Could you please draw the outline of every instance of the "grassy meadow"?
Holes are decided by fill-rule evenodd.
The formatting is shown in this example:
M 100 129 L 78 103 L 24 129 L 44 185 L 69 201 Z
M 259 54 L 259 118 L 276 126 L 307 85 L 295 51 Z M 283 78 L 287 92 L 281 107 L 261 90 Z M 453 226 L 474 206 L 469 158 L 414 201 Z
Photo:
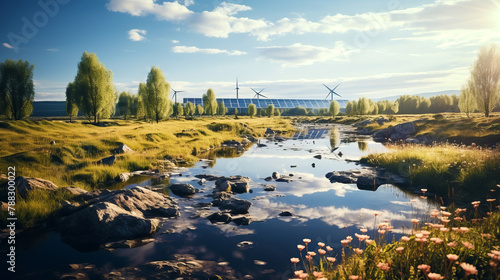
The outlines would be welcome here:
M 0 122 L 0 141 L 2 145 L 0 152 L 0 170 L 7 170 L 8 166 L 16 166 L 16 175 L 40 178 L 51 181 L 60 187 L 74 186 L 88 190 L 106 186 L 106 182 L 113 180 L 118 174 L 131 171 L 158 168 L 164 158 L 181 159 L 189 163 L 193 163 L 198 160 L 197 155 L 201 152 L 220 145 L 227 140 L 240 140 L 242 135 L 263 136 L 266 128 L 287 132 L 294 131 L 289 120 L 278 118 L 240 118 L 220 117 L 218 118 L 202 118 L 191 120 L 173 119 L 157 124 L 131 120 L 112 120 L 95 125 L 80 121 L 72 123 L 59 120 L 41 120 L 7 121 Z M 25 200 L 19 197 L 17 214 L 22 224 L 29 226 L 45 218 L 59 208 L 59 202 L 68 198 L 64 191 L 49 195 L 35 194 Z M 128 146 L 135 152 L 118 155 L 114 165 L 110 166 L 96 164 L 99 159 L 113 155 L 113 150 L 123 144 Z M 49 143 L 55 141 L 54 146 Z

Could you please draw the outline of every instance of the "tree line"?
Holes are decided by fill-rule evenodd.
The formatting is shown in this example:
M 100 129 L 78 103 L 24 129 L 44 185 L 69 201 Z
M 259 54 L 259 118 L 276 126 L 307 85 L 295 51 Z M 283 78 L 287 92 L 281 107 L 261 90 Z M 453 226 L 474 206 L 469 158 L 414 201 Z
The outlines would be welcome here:
M 217 103 L 214 91 L 210 88 L 203 96 L 203 105 L 173 103 L 170 98 L 170 85 L 159 68 L 152 66 L 145 83 L 139 83 L 137 95 L 126 92 L 118 93 L 113 84 L 113 73 L 100 62 L 95 53 L 84 52 L 78 65 L 75 79 L 66 86 L 66 110 L 71 120 L 79 114 L 83 115 L 95 123 L 115 115 L 123 116 L 126 120 L 131 116 L 150 121 L 158 122 L 167 118 L 183 116 L 190 118 L 196 115 L 227 115 L 228 111 L 222 102 Z M 500 107 L 500 51 L 497 45 L 492 44 L 481 48 L 471 70 L 469 79 L 463 85 L 459 96 L 442 95 L 426 98 L 417 96 L 403 95 L 395 101 L 373 101 L 365 97 L 347 102 L 346 115 L 391 114 L 411 114 L 453 112 L 464 112 L 468 116 L 472 113 L 478 111 L 488 117 L 493 110 Z M 35 66 L 25 61 L 8 59 L 0 65 L 0 114 L 11 120 L 19 120 L 30 116 L 33 110 L 34 91 L 33 74 Z M 340 107 L 337 101 L 332 101 L 329 108 L 320 109 L 316 112 L 299 107 L 281 111 L 270 104 L 267 108 L 257 109 L 254 103 L 248 106 L 248 115 L 252 117 L 256 115 L 264 116 L 295 115 L 326 115 L 335 116 L 340 113 Z M 239 114 L 236 109 L 233 114 Z

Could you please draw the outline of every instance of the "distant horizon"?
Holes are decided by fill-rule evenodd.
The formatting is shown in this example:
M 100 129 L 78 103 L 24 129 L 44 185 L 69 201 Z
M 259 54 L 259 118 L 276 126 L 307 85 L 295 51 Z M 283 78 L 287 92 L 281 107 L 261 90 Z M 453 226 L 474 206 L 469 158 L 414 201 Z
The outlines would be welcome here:
M 451 95 L 458 94 L 461 92 L 458 90 L 442 90 L 444 91 L 432 92 L 428 92 L 413 94 L 407 94 L 408 95 L 414 95 L 418 96 L 423 95 L 430 95 L 434 96 L 443 94 L 447 95 Z M 36 98 L 35 98 L 34 102 L 63 102 L 67 101 L 65 99 L 61 100 L 36 100 Z M 377 98 L 373 98 L 373 100 L 380 100 L 386 98 L 395 98 L 405 94 L 400 94 L 402 95 L 394 95 Z M 185 98 L 201 98 L 202 96 L 201 95 L 196 97 L 191 96 L 187 96 L 179 97 L 177 102 L 181 102 Z M 322 100 L 326 98 L 308 98 L 304 97 L 304 98 L 297 97 L 291 98 L 285 97 L 284 99 L 315 99 Z M 222 98 L 234 98 L 236 99 L 235 93 L 233 96 L 216 96 L 217 99 Z M 336 98 L 333 100 L 345 100 L 349 101 L 352 100 L 356 100 L 359 98 L 352 99 L 340 98 Z M 241 97 L 240 95 L 239 99 L 251 99 L 251 97 Z M 267 98 L 270 99 L 277 99 L 273 97 L 272 97 Z M 279 99 L 283 99 L 284 98 L 277 98 Z
M 459 90 L 469 76 L 469 71 L 481 46 L 500 42 L 500 0 L 378 0 L 336 1 L 316 0 L 305 3 L 300 0 L 278 1 L 245 1 L 241 0 L 213 1 L 183 0 L 174 1 L 144 0 L 113 0 L 84 2 L 67 0 L 42 0 L 28 3 L 17 1 L 4 1 L 0 10 L 0 61 L 23 59 L 34 65 L 35 101 L 64 101 L 66 84 L 74 80 L 80 59 L 84 51 L 96 53 L 100 61 L 114 73 L 114 83 L 117 90 L 137 93 L 138 83 L 145 82 L 152 65 L 161 68 L 172 88 L 185 91 L 180 97 L 199 97 L 211 87 L 217 96 L 227 98 L 235 96 L 235 81 L 239 80 L 240 96 L 249 98 L 254 95 L 250 88 L 263 89 L 272 98 L 300 98 L 323 99 L 329 92 L 322 84 L 333 87 L 340 83 L 337 92 L 345 99 L 352 100 L 364 97 L 375 99 L 400 95 Z

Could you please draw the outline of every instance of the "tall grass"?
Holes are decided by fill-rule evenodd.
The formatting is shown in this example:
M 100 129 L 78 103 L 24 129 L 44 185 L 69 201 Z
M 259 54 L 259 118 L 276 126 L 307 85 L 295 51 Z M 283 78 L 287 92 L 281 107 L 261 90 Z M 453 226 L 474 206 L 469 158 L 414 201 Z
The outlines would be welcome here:
M 131 171 L 149 169 L 156 165 L 156 161 L 166 158 L 179 158 L 192 163 L 196 162 L 198 153 L 219 146 L 226 140 L 237 140 L 245 134 L 256 137 L 263 136 L 266 128 L 288 132 L 294 130 L 289 120 L 274 118 L 241 118 L 237 120 L 225 117 L 203 118 L 192 120 L 176 119 L 156 124 L 138 121 L 126 121 L 118 120 L 99 126 L 83 122 L 48 121 L 44 120 L 6 121 L 0 122 L 0 174 L 7 171 L 8 166 L 16 166 L 17 176 L 35 177 L 50 180 L 59 187 L 74 186 L 89 190 L 106 187 L 106 183 L 113 180 L 118 174 Z M 59 208 L 59 203 L 67 197 L 57 194 L 38 194 L 34 196 L 30 196 L 26 199 L 18 198 L 18 218 L 22 224 L 30 226 L 47 217 Z M 129 146 L 134 152 L 117 156 L 114 166 L 96 165 L 99 159 L 113 155 L 113 150 L 123 144 Z M 0 187 L 0 194 L 4 198 L 5 187 Z M 55 141 L 55 145 L 51 145 L 50 141 Z
M 431 192 L 457 200 L 466 199 L 477 199 L 484 196 L 490 188 L 500 181 L 500 155 L 497 150 L 485 149 L 478 147 L 469 147 L 446 144 L 435 145 L 431 147 L 418 145 L 407 144 L 390 146 L 391 152 L 380 154 L 370 154 L 361 161 L 379 167 L 383 167 L 395 173 L 408 178 L 412 187 L 427 188 Z

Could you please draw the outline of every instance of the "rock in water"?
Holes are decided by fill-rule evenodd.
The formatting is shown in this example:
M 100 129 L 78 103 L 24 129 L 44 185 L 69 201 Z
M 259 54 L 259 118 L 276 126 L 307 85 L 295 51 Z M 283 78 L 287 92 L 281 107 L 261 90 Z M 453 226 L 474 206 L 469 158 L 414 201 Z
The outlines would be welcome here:
M 18 194 L 25 199 L 28 193 L 29 192 L 35 190 L 56 191 L 58 188 L 55 184 L 50 181 L 42 179 L 19 176 L 15 179 L 15 183 L 17 190 Z
M 247 193 L 249 190 L 249 186 L 250 180 L 248 177 L 238 176 L 233 176 L 229 177 L 223 177 L 216 180 L 215 185 L 217 189 L 217 191 L 230 191 L 236 193 Z
M 74 243 L 83 244 L 98 244 L 125 239 L 133 239 L 150 235 L 158 229 L 159 221 L 156 217 L 174 217 L 179 215 L 179 208 L 172 198 L 163 195 L 137 186 L 136 188 L 113 191 L 101 191 L 93 192 L 81 195 L 81 197 L 88 206 L 69 215 L 62 218 L 59 223 L 59 228 L 64 240 Z
M 118 182 L 125 182 L 129 180 L 131 176 L 131 174 L 129 173 L 124 173 L 120 174 L 115 177 L 115 181 Z
M 174 194 L 179 196 L 181 197 L 185 197 L 194 195 L 196 193 L 196 189 L 191 184 L 183 183 L 175 183 L 177 184 L 172 184 L 170 187 L 170 189 Z
M 276 186 L 274 185 L 268 184 L 264 186 L 264 191 L 274 191 L 276 190 Z
M 280 178 L 281 176 L 278 172 L 274 171 L 276 172 L 273 172 L 271 177 L 273 178 L 271 179 L 275 179 L 275 180 Z
M 212 223 L 229 223 L 232 219 L 231 215 L 229 213 L 217 212 L 216 212 L 207 217 L 208 220 Z
M 233 214 L 244 214 L 248 213 L 248 211 L 252 204 L 250 201 L 240 199 L 232 198 L 230 199 L 221 201 L 220 205 L 217 207 L 222 210 L 228 210 Z
M 125 144 L 124 144 L 120 146 L 114 150 L 114 153 L 117 154 L 121 154 L 131 152 L 132 152 L 134 151 Z

